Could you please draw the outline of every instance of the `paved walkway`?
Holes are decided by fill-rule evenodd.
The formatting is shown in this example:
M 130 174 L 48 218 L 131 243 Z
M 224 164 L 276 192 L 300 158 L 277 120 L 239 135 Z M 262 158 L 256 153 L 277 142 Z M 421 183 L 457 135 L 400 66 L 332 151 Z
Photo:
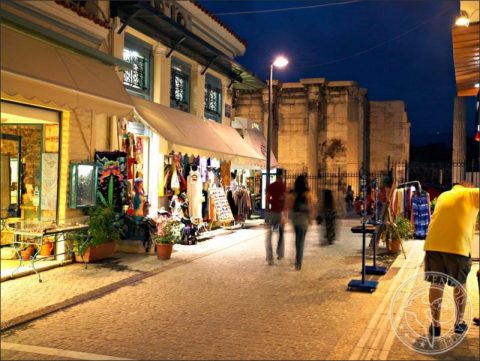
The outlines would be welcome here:
M 2 299 L 2 328 L 58 309 L 62 310 L 2 333 L 2 359 L 112 359 L 119 358 L 142 359 L 350 359 L 404 358 L 409 350 L 395 339 L 386 320 L 389 298 L 410 272 L 414 274 L 421 266 L 422 242 L 406 241 L 408 259 L 399 256 L 387 275 L 380 278 L 379 288 L 372 294 L 348 292 L 346 286 L 351 278 L 359 278 L 361 237 L 350 233 L 350 227 L 359 221 L 342 221 L 338 233 L 339 242 L 333 246 L 319 247 L 320 232 L 315 225 L 308 233 L 303 270 L 299 272 L 293 271 L 293 232 L 289 228 L 287 236 L 286 258 L 272 267 L 265 264 L 264 240 L 265 232 L 261 227 L 242 230 L 206 241 L 194 246 L 176 246 L 171 261 L 158 261 L 155 256 L 117 254 L 110 263 L 91 265 L 85 270 L 81 264 L 73 264 L 42 273 L 43 283 L 39 283 L 34 275 L 1 283 Z M 473 343 L 462 343 L 463 352 L 472 352 Z M 469 334 L 469 338 L 478 338 L 478 329 Z M 415 359 L 422 355 L 412 353 L 409 357 Z

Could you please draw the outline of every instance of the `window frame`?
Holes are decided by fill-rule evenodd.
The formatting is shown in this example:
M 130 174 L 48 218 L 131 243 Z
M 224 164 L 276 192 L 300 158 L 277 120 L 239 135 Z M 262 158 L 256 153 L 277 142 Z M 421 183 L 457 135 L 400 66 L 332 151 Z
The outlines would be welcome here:
M 181 110 L 186 112 L 190 112 L 190 104 L 191 106 L 190 97 L 191 75 L 191 65 L 175 57 L 172 57 L 171 65 L 170 92 L 170 107 L 172 108 Z M 181 80 L 184 84 L 182 91 L 182 100 L 177 95 L 177 89 L 176 83 L 177 79 Z
M 134 82 L 128 83 L 124 80 L 127 73 L 130 73 L 133 78 L 133 70 L 128 70 L 124 72 L 123 84 L 128 91 L 145 99 L 150 100 L 152 95 L 153 87 L 152 74 L 153 76 L 152 65 L 152 47 L 148 44 L 139 39 L 138 39 L 127 33 L 125 37 L 123 52 L 123 60 L 133 65 L 135 64 L 129 59 L 125 59 L 125 51 L 129 51 L 138 53 L 139 57 L 142 57 L 144 62 L 143 67 L 144 71 L 143 84 L 141 87 L 133 85 Z
M 222 84 L 220 79 L 208 73 L 207 73 L 205 77 L 205 86 L 204 109 L 204 113 L 207 118 L 215 121 L 221 123 L 222 119 L 223 100 L 222 91 Z M 210 106 L 212 102 L 211 96 L 216 95 L 216 104 L 214 109 Z

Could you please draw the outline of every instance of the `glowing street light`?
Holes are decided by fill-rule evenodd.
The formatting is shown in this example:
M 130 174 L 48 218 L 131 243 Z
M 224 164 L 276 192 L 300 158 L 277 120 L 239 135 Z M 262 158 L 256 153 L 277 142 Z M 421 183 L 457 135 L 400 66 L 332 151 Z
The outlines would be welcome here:
M 272 122 L 273 124 L 272 117 L 272 98 L 273 88 L 272 84 L 273 80 L 273 68 L 275 67 L 280 68 L 284 68 L 289 63 L 288 59 L 283 56 L 278 56 L 273 62 L 270 66 L 269 92 L 268 95 L 269 106 L 268 111 L 267 145 L 266 168 L 266 189 L 270 184 L 271 157 L 270 155 L 271 151 L 271 144 Z M 268 211 L 268 201 L 266 204 L 266 211 Z

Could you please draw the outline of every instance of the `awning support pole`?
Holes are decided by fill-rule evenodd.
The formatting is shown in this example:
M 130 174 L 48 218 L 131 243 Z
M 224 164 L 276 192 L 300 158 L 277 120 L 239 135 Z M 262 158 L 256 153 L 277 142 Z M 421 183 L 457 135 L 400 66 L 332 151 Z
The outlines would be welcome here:
M 138 9 L 129 17 L 125 21 L 117 32 L 117 34 L 121 34 L 128 24 L 134 17 L 138 15 L 138 13 L 143 9 Z
M 216 59 L 219 57 L 217 56 L 215 56 L 211 58 L 203 70 L 202 69 L 201 75 L 204 75 L 205 73 Z
M 178 45 L 182 43 L 186 38 L 186 37 L 182 36 L 184 37 L 182 37 L 177 41 L 175 43 L 171 48 L 167 54 L 166 53 L 166 58 L 170 58 L 168 57 L 171 55 Z

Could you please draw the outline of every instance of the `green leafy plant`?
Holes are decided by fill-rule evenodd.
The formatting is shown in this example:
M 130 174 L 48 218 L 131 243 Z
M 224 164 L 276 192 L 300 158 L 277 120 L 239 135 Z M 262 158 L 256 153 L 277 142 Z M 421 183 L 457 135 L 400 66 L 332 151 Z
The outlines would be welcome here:
M 393 224 L 392 222 L 388 228 L 388 235 L 390 239 L 410 239 L 413 233 L 413 228 L 409 220 L 401 216 L 397 216 Z
M 110 177 L 107 195 L 107 200 L 98 190 L 97 194 L 101 204 L 88 210 L 88 213 L 90 217 L 89 224 L 89 229 L 84 233 L 77 234 L 74 240 L 74 249 L 83 255 L 87 247 L 91 246 L 95 247 L 119 239 L 124 233 L 125 226 L 122 218 L 114 210 L 113 196 L 114 188 L 113 177 Z M 88 241 L 84 242 L 86 238 Z
M 159 221 L 157 225 L 157 231 L 152 237 L 152 241 L 156 244 L 172 244 L 180 242 L 181 238 L 182 224 L 178 221 L 171 218 L 167 218 Z
M 430 208 L 431 214 L 433 214 L 438 198 L 433 199 L 430 203 Z

